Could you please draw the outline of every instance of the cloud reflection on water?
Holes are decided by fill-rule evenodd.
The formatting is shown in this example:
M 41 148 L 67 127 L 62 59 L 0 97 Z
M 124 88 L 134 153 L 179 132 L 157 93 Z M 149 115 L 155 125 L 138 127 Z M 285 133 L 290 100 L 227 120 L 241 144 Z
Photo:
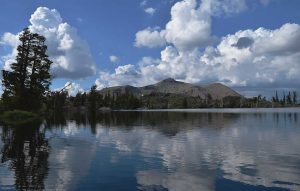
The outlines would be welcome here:
M 98 126 L 97 130 L 102 129 L 96 135 L 99 139 L 100 144 L 113 143 L 120 151 L 136 152 L 146 156 L 153 155 L 151 156 L 161 157 L 163 164 L 170 171 L 166 172 L 154 171 L 141 171 L 136 173 L 138 183 L 142 185 L 159 185 L 170 190 L 180 190 L 180 187 L 176 186 L 172 189 L 167 182 L 171 181 L 179 183 L 181 181 L 175 179 L 178 173 L 185 174 L 189 174 L 195 171 L 200 173 L 204 177 L 207 175 L 212 177 L 219 178 L 216 174 L 207 174 L 211 169 L 222 172 L 224 178 L 240 182 L 251 185 L 262 185 L 266 187 L 271 187 L 278 186 L 291 189 L 300 189 L 299 185 L 291 185 L 285 184 L 279 185 L 274 184 L 274 181 L 280 181 L 288 183 L 296 183 L 300 182 L 300 173 L 298 165 L 300 161 L 300 156 L 298 151 L 300 150 L 299 137 L 299 129 L 291 129 L 297 127 L 298 123 L 296 115 L 284 114 L 274 114 L 267 113 L 263 114 L 241 114 L 230 115 L 218 114 L 204 115 L 207 119 L 211 118 L 211 123 L 207 123 L 203 126 L 201 122 L 201 116 L 192 120 L 184 120 L 174 123 L 170 122 L 165 124 L 167 120 L 150 127 L 146 124 L 133 126 L 130 131 L 114 130 L 110 130 L 115 127 L 106 128 L 102 126 Z M 175 126 L 180 130 L 173 136 L 167 136 L 160 132 L 164 125 Z M 214 178 L 204 180 L 209 182 L 199 184 L 195 182 L 195 189 L 206 190 L 198 186 L 210 185 L 214 185 Z M 189 182 L 187 177 L 191 178 L 190 186 L 192 188 L 194 176 L 189 176 L 185 175 L 184 182 Z M 159 179 L 161 183 L 153 182 L 155 176 L 162 176 L 165 178 Z M 202 128 L 197 128 L 200 123 Z M 210 186 L 208 190 L 213 190 Z
M 46 128 L 44 140 L 49 143 L 48 170 L 44 181 L 45 189 L 66 190 L 72 190 L 79 189 L 86 182 L 103 185 L 103 182 L 112 186 L 117 186 L 114 181 L 119 181 L 118 177 L 133 177 L 136 182 L 136 189 L 145 190 L 160 190 L 167 189 L 171 191 L 186 190 L 219 190 L 222 181 L 257 187 L 261 185 L 264 190 L 270 187 L 276 187 L 299 190 L 300 174 L 299 164 L 300 160 L 300 144 L 299 113 L 194 113 L 150 112 L 144 113 L 136 112 L 114 113 L 102 114 L 95 119 L 91 120 L 84 117 L 66 121 L 57 125 L 49 123 Z M 14 179 L 13 171 L 1 164 L 1 187 L 13 185 Z M 1 149 L 4 143 L 0 140 Z M 1 128 L 0 134 L 4 135 Z M 115 179 L 109 179 L 111 175 Z

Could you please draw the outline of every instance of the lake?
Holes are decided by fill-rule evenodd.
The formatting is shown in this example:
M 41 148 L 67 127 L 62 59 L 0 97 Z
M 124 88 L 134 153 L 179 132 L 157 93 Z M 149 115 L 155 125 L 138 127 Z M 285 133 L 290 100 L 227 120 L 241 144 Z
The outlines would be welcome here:
M 0 130 L 0 190 L 28 189 L 33 190 L 125 190 L 132 191 L 136 190 L 153 191 L 157 190 L 184 191 L 223 191 L 240 190 L 263 191 L 300 190 L 300 109 L 284 108 L 286 109 L 224 109 L 202 110 L 166 110 L 144 111 L 118 111 L 89 116 L 82 114 L 67 116 L 59 114 L 44 121 L 24 126 L 12 127 L 1 125 Z

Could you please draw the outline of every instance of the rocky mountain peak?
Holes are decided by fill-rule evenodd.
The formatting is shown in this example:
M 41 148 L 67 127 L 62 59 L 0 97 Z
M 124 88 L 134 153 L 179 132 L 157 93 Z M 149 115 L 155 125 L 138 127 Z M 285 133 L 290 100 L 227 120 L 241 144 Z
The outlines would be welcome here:
M 168 78 L 163 80 L 160 82 L 167 83 L 171 83 L 178 82 L 174 79 L 172 78 Z

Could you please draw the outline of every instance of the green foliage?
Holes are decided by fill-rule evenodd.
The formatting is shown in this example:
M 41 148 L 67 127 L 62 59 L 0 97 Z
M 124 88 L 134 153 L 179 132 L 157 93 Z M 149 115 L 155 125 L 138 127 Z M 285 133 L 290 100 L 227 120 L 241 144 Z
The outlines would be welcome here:
M 184 98 L 183 101 L 182 108 L 188 108 L 188 103 L 187 98 Z
M 48 112 L 63 112 L 63 110 L 67 100 L 68 93 L 64 91 L 57 91 L 55 92 L 51 92 L 47 94 L 45 100 L 47 111 Z
M 113 97 L 110 103 L 111 103 L 110 107 L 117 109 L 136 109 L 140 107 L 141 107 L 141 102 L 138 98 L 131 94 L 127 92 L 127 93 L 119 95 L 113 96 Z
M 89 109 L 91 112 L 95 112 L 97 110 L 98 106 L 97 100 L 98 94 L 96 90 L 96 85 L 94 85 L 91 87 L 90 94 L 89 92 L 88 97 Z
M 6 110 L 17 109 L 25 110 L 30 111 L 37 111 L 42 107 L 43 99 L 47 90 L 48 92 L 51 81 L 51 77 L 49 72 L 52 62 L 48 58 L 46 53 L 47 47 L 45 44 L 45 38 L 35 33 L 31 33 L 27 27 L 19 36 L 20 44 L 17 48 L 18 52 L 16 58 L 16 62 L 11 64 L 11 71 L 2 70 L 2 75 L 3 77 L 2 84 L 4 87 L 4 92 L 2 96 L 2 99 Z
M 296 91 L 291 92 L 289 91 L 287 95 L 285 94 L 287 93 L 283 92 L 281 100 L 278 96 L 277 92 L 276 90 L 276 95 L 272 97 L 272 101 L 273 107 L 285 107 L 296 106 L 297 104 L 297 95 Z
M 10 111 L 7 111 L 2 114 L 0 118 L 2 122 L 6 123 L 4 124 L 15 125 L 19 125 L 23 124 L 30 123 L 38 119 L 40 117 L 36 114 L 31 112 L 19 110 L 14 110 Z
M 224 98 L 223 99 L 223 107 L 228 108 L 238 108 L 242 105 L 240 104 L 241 102 L 241 97 L 235 96 L 228 96 Z
M 141 100 L 132 94 L 128 92 L 123 94 L 117 94 L 113 95 L 109 92 L 105 94 L 99 93 L 96 89 L 96 85 L 92 86 L 89 93 L 79 93 L 74 97 L 70 97 L 67 99 L 73 107 L 78 108 L 82 107 L 87 109 L 92 113 L 96 112 L 99 108 L 104 107 L 114 109 L 135 109 L 141 107 Z
M 257 97 L 248 98 L 237 96 L 229 96 L 217 99 L 214 99 L 209 93 L 204 97 L 194 97 L 182 94 L 160 93 L 156 92 L 146 95 L 138 97 L 133 94 L 129 91 L 123 93 L 119 92 L 108 92 L 102 93 L 96 90 L 96 86 L 92 86 L 89 93 L 79 93 L 74 97 L 68 97 L 67 94 L 62 92 L 58 93 L 52 93 L 50 97 L 47 97 L 48 108 L 60 108 L 59 112 L 64 108 L 72 108 L 72 111 L 89 111 L 91 115 L 101 108 L 111 109 L 135 109 L 139 108 L 158 109 L 166 109 L 189 108 L 248 108 L 271 107 L 280 107 L 291 106 L 294 102 L 294 96 L 296 100 L 296 93 L 290 93 L 286 95 L 285 104 L 281 106 L 283 99 L 278 98 L 279 102 L 275 104 L 276 97 L 273 97 L 272 101 L 269 101 L 261 95 L 255 96 Z
M 293 91 L 293 104 L 296 105 L 297 103 L 297 95 L 296 91 Z
M 74 98 L 72 97 L 70 97 L 70 99 L 73 103 L 74 106 L 77 107 L 86 105 L 87 95 L 84 91 L 84 93 L 78 92 Z
M 287 104 L 292 104 L 292 99 L 291 92 L 289 92 L 287 96 Z

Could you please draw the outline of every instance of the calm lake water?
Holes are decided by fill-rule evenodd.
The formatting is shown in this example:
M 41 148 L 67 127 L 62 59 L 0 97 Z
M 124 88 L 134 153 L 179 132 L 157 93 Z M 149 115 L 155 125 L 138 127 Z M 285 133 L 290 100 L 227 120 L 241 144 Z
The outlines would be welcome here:
M 16 127 L 0 126 L 0 190 L 30 189 L 35 190 L 45 189 L 52 190 L 126 190 L 130 191 L 139 190 L 152 191 L 156 190 L 185 191 L 237 191 L 300 190 L 300 109 L 268 109 L 250 110 L 195 110 L 153 111 L 123 111 L 100 114 L 94 117 L 81 115 L 65 117 L 61 114 L 42 123 L 33 124 L 22 127 Z

